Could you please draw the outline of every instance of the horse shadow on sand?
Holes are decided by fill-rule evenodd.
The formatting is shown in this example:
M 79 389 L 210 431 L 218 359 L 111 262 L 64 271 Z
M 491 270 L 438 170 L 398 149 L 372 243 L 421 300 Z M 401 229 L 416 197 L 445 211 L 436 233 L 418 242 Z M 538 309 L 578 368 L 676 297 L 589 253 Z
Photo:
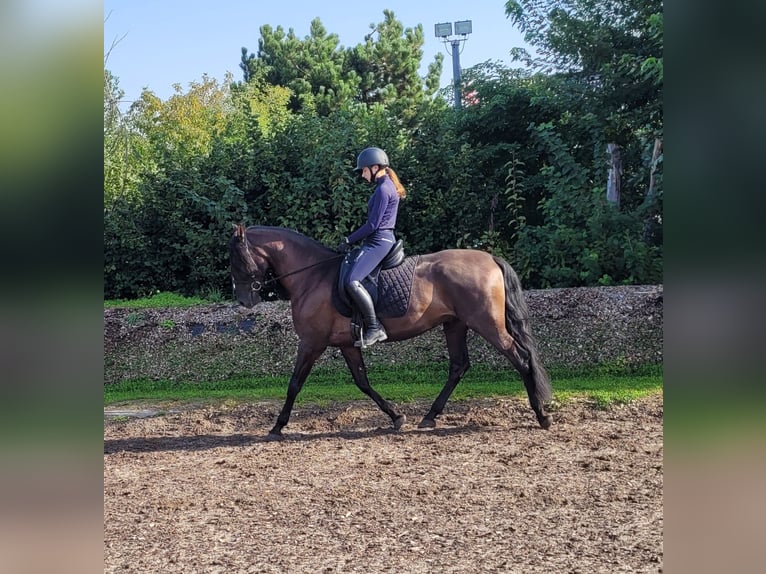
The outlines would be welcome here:
M 464 426 L 429 429 L 405 429 L 379 428 L 359 430 L 345 430 L 318 432 L 304 432 L 298 431 L 286 434 L 277 440 L 269 435 L 240 433 L 221 435 L 210 434 L 161 437 L 136 437 L 104 440 L 104 454 L 109 455 L 124 452 L 138 453 L 147 452 L 188 452 L 210 450 L 218 448 L 228 448 L 245 447 L 263 444 L 288 444 L 294 442 L 310 442 L 335 439 L 345 441 L 362 440 L 385 436 L 394 436 L 404 438 L 415 438 L 424 436 L 448 438 L 456 436 L 479 435 L 502 431 L 514 430 L 515 426 L 489 426 L 477 424 L 469 424 Z M 518 424 L 518 429 L 532 429 L 532 425 Z

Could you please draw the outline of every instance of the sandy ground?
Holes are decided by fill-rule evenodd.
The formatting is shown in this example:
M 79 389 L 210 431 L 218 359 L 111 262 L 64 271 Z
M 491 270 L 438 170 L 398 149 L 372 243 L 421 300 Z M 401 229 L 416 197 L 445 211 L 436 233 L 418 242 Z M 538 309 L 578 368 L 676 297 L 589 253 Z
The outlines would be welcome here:
M 540 430 L 528 405 L 520 399 L 498 399 L 449 403 L 435 430 L 416 429 L 429 404 L 417 403 L 400 406 L 409 419 L 402 431 L 393 431 L 386 416 L 370 401 L 296 408 L 281 442 L 264 440 L 282 403 L 185 407 L 150 417 L 104 416 L 104 572 L 192 573 L 497 572 L 531 573 L 662 572 L 663 564 L 663 397 L 656 396 L 602 411 L 584 402 L 574 402 L 557 409 L 551 430 Z

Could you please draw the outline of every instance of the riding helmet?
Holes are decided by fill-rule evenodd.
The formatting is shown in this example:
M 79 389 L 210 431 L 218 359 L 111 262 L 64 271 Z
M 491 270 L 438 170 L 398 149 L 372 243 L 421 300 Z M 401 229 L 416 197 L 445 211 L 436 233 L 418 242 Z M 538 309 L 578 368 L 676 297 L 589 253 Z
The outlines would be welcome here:
M 374 165 L 387 166 L 390 164 L 386 152 L 379 148 L 375 147 L 368 147 L 361 151 L 357 159 L 357 164 L 354 171 L 362 170 L 365 167 L 369 167 Z

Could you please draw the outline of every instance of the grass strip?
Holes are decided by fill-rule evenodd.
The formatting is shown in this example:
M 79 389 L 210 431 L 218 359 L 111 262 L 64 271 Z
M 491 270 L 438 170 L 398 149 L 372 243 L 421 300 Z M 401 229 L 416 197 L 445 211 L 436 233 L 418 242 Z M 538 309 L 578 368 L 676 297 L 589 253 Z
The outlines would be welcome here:
M 122 382 L 104 387 L 104 405 L 110 405 L 135 401 L 180 401 L 214 399 L 229 399 L 245 401 L 284 399 L 289 376 L 239 378 L 201 383 L 141 379 Z M 552 370 L 551 375 L 554 391 L 554 403 L 562 404 L 574 397 L 587 397 L 601 407 L 606 407 L 614 403 L 625 403 L 650 394 L 661 392 L 663 383 L 661 366 L 651 365 L 638 368 L 625 368 L 607 366 L 584 370 Z M 404 366 L 376 368 L 368 373 L 372 386 L 387 399 L 397 402 L 436 398 L 446 380 L 447 367 L 445 363 L 420 366 Z M 510 396 L 525 396 L 526 392 L 518 375 L 511 370 L 499 370 L 478 366 L 469 371 L 452 394 L 452 400 Z M 367 400 L 366 396 L 355 386 L 349 373 L 335 369 L 317 368 L 312 372 L 297 399 L 298 403 L 322 403 L 334 401 Z

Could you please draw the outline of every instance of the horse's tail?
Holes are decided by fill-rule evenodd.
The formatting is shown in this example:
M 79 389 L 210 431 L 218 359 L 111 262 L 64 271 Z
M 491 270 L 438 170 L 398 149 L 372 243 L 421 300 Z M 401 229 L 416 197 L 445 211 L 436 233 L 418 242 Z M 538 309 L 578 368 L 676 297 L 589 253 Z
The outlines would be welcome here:
M 551 400 L 552 390 L 549 377 L 540 359 L 537 347 L 537 343 L 530 329 L 528 306 L 517 274 L 507 261 L 498 257 L 492 257 L 503 273 L 505 288 L 505 310 L 506 328 L 513 338 L 523 357 L 527 359 L 531 377 L 535 385 L 535 395 L 541 403 L 546 403 Z

